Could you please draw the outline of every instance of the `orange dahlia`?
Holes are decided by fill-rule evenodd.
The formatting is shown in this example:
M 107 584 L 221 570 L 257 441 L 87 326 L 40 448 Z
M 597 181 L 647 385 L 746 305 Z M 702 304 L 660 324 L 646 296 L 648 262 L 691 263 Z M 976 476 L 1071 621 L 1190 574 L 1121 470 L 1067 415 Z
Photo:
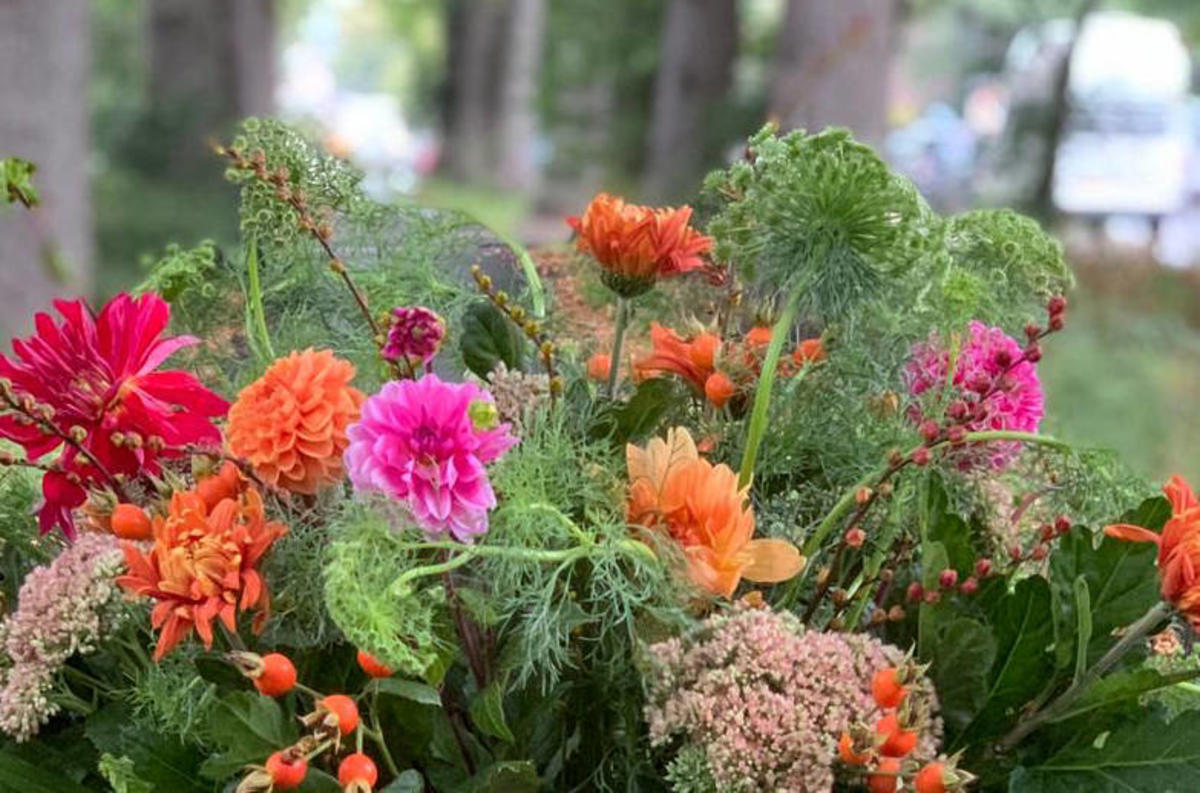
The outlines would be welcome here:
M 703 332 L 687 341 L 670 328 L 652 322 L 651 331 L 652 351 L 650 355 L 633 363 L 637 380 L 669 374 L 676 374 L 690 383 L 699 393 L 703 394 L 707 380 L 715 371 L 715 362 L 721 341 L 715 333 Z
M 680 544 L 686 558 L 689 577 L 703 590 L 729 598 L 742 578 L 761 583 L 773 583 L 789 579 L 801 570 L 805 561 L 794 544 L 778 539 L 752 539 L 756 522 L 747 498 L 747 490 L 737 488 L 737 474 L 724 464 L 714 465 L 700 456 L 688 431 L 678 426 L 669 431 L 666 440 L 653 438 L 644 449 L 633 445 L 626 446 L 630 488 L 627 513 L 630 523 L 664 531 Z
M 199 491 L 176 491 L 172 496 L 166 516 L 157 516 L 153 522 L 153 544 L 147 552 L 131 542 L 122 545 L 128 572 L 117 579 L 117 583 L 132 594 L 149 597 L 157 601 L 151 614 L 152 627 L 160 631 L 154 658 L 158 661 L 194 630 L 208 649 L 212 647 L 214 619 L 219 619 L 231 632 L 236 631 L 236 612 L 256 609 L 255 628 L 260 628 L 269 611 L 269 599 L 265 584 L 256 566 L 269 547 L 288 531 L 286 525 L 266 520 L 262 499 L 256 489 L 240 483 L 238 492 L 210 506 Z
M 1172 517 L 1164 524 L 1161 535 L 1143 527 L 1126 524 L 1111 525 L 1105 528 L 1105 534 L 1124 540 L 1140 542 L 1153 542 L 1159 549 L 1157 563 L 1159 569 L 1162 598 L 1173 605 L 1200 631 L 1200 502 L 1188 483 L 1180 475 L 1173 475 L 1163 489 L 1172 507 Z
M 704 267 L 703 255 L 711 249 L 712 239 L 689 226 L 692 208 L 656 208 L 627 203 L 620 198 L 604 193 L 595 196 L 581 217 L 568 217 L 567 222 L 578 234 L 576 249 L 593 257 L 603 269 L 602 277 L 606 285 L 622 297 L 632 297 L 647 291 L 659 279 L 684 273 Z
M 262 377 L 242 390 L 230 411 L 227 432 L 229 447 L 233 454 L 249 461 L 258 475 L 268 482 L 296 493 L 313 494 L 321 487 L 337 481 L 343 476 L 343 454 L 348 444 L 347 427 L 357 421 L 364 395 L 349 384 L 355 374 L 354 365 L 336 357 L 328 350 L 315 351 L 311 348 L 274 361 Z

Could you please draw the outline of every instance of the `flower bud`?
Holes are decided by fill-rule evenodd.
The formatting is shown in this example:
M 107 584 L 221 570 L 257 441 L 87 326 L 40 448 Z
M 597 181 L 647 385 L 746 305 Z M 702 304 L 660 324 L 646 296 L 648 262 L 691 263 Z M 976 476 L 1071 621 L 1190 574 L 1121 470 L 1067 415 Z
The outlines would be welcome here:
M 965 441 L 966 430 L 961 426 L 957 425 L 949 428 L 948 433 L 948 439 L 952 445 L 962 445 Z
M 1033 550 L 1030 557 L 1036 561 L 1044 560 L 1049 555 L 1049 546 L 1044 543 L 1039 543 Z
M 979 558 L 975 564 L 975 572 L 980 577 L 986 577 L 991 573 L 992 567 L 992 563 L 990 559 L 984 558 Z
M 963 581 L 960 587 L 960 591 L 965 595 L 973 595 L 978 591 L 979 587 L 978 580 L 972 576 Z
M 1047 305 L 1048 313 L 1052 316 L 1059 315 L 1065 312 L 1068 304 L 1066 297 L 1057 295 L 1050 298 Z
M 920 433 L 927 443 L 932 443 L 936 441 L 940 435 L 941 430 L 937 424 L 930 420 L 925 420 L 920 427 Z
M 1032 363 L 1038 363 L 1042 356 L 1041 346 L 1035 343 L 1028 346 L 1025 351 L 1025 359 Z
M 928 604 L 935 604 L 940 601 L 941 596 L 939 591 L 934 590 L 929 590 L 924 593 L 924 602 Z
M 906 614 L 905 610 L 900 605 L 893 605 L 888 612 L 888 619 L 893 622 L 897 622 L 901 621 L 905 618 Z
M 939 575 L 939 583 L 942 588 L 951 588 L 955 586 L 958 580 L 958 572 L 950 567 L 941 571 Z
M 919 467 L 923 467 L 929 464 L 931 456 L 929 448 L 925 446 L 922 446 L 915 449 L 912 453 L 911 458 L 914 464 Z
M 1032 341 L 1037 338 L 1041 333 L 1041 328 L 1034 323 L 1026 324 L 1025 331 L 1026 338 Z
M 854 548 L 860 548 L 864 544 L 866 536 L 865 532 L 860 528 L 856 526 L 848 529 L 844 536 L 844 541 L 847 546 Z
M 468 416 L 477 431 L 487 431 L 495 428 L 499 422 L 499 412 L 493 402 L 486 400 L 473 400 L 468 407 Z
M 1019 562 L 1023 560 L 1024 556 L 1024 551 L 1020 545 L 1012 545 L 1009 550 L 1009 555 L 1013 562 Z
M 1061 515 L 1056 518 L 1054 525 L 1055 531 L 1060 535 L 1068 533 L 1072 527 L 1072 523 L 1069 517 Z
M 921 600 L 924 595 L 924 588 L 920 582 L 914 581 L 908 586 L 906 593 L 906 599 L 910 602 L 916 602 Z

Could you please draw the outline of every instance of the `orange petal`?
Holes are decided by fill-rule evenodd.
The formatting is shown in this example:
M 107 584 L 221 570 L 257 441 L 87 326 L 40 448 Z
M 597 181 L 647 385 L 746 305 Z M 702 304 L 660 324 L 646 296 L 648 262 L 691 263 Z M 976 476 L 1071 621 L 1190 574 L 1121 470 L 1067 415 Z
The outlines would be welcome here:
M 1186 480 L 1181 476 L 1177 474 L 1171 476 L 1169 480 L 1163 487 L 1163 492 L 1171 502 L 1174 514 L 1178 515 L 1186 510 L 1196 506 L 1200 503 Z
M 742 575 L 749 580 L 761 583 L 774 583 L 790 579 L 802 570 L 806 560 L 792 543 L 778 539 L 757 539 L 749 542 L 743 552 L 749 557 L 748 565 L 742 570 Z
M 1104 531 L 1106 535 L 1117 539 L 1135 542 L 1152 542 L 1157 545 L 1162 541 L 1160 535 L 1145 528 L 1128 524 L 1115 524 L 1105 527 Z

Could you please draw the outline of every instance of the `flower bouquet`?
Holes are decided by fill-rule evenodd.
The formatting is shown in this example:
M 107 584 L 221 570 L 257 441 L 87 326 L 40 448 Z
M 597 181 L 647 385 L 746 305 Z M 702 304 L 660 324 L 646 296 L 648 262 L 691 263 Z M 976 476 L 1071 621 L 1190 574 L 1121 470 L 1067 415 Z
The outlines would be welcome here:
M 1200 789 L 1200 707 L 1191 645 L 1200 614 L 1200 501 L 1179 477 L 1154 498 L 1107 453 L 1073 448 L 1039 431 L 1046 405 L 1037 365 L 1067 325 L 1070 275 L 1058 246 L 1031 221 L 1004 210 L 940 217 L 872 152 L 841 131 L 754 135 L 742 160 L 710 176 L 693 209 L 654 209 L 602 194 L 564 228 L 571 247 L 527 252 L 460 215 L 369 201 L 354 171 L 279 123 L 252 119 L 219 155 L 241 192 L 241 249 L 168 248 L 139 287 L 100 306 L 61 300 L 0 358 L 0 528 L 4 614 L 0 627 L 0 788 L 41 793 L 83 791 L 678 791 L 1187 791 Z M 598 323 L 579 319 L 579 292 L 591 296 Z

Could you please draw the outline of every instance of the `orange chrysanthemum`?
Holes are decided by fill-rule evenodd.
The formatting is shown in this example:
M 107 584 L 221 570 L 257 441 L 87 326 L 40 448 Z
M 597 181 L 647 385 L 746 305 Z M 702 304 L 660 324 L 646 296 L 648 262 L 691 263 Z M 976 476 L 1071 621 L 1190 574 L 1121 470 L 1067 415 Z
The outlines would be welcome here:
M 229 447 L 233 454 L 249 461 L 258 475 L 268 482 L 296 493 L 313 494 L 321 487 L 337 481 L 343 476 L 343 454 L 348 444 L 346 429 L 358 419 L 364 395 L 349 384 L 356 372 L 353 365 L 336 357 L 328 350 L 315 351 L 311 349 L 294 353 L 273 363 L 262 377 L 242 390 L 230 411 L 227 432 Z
M 581 217 L 568 217 L 567 222 L 578 233 L 577 246 L 579 251 L 590 255 L 602 266 L 605 284 L 623 297 L 633 297 L 651 288 L 656 280 L 692 271 L 704 266 L 703 256 L 711 249 L 713 240 L 690 227 L 691 207 L 655 208 L 631 204 L 605 192 L 595 196 Z
M 1124 540 L 1140 542 L 1153 542 L 1159 549 L 1157 564 L 1159 569 L 1163 599 L 1172 604 L 1200 631 L 1200 502 L 1190 486 L 1180 475 L 1173 475 L 1163 489 L 1172 507 L 1172 517 L 1165 523 L 1161 535 L 1142 527 L 1126 524 L 1111 525 L 1105 528 L 1105 534 Z
M 707 379 L 715 370 L 715 359 L 720 346 L 720 337 L 710 332 L 703 332 L 687 341 L 670 328 L 652 322 L 651 329 L 652 352 L 649 356 L 634 362 L 635 375 L 638 380 L 675 373 L 689 382 L 700 394 L 704 393 Z
M 689 576 L 702 590 L 730 598 L 742 578 L 762 583 L 773 583 L 789 579 L 801 570 L 805 561 L 794 544 L 778 539 L 752 539 L 756 523 L 744 489 L 737 488 L 737 476 L 726 464 L 714 465 L 700 457 L 688 430 L 678 427 L 669 431 L 665 441 L 656 437 L 643 449 L 632 445 L 626 446 L 630 486 L 627 518 L 631 523 L 665 531 L 683 547 Z
M 231 632 L 236 631 L 236 612 L 256 610 L 255 628 L 260 628 L 269 611 L 269 598 L 264 581 L 255 567 L 268 548 L 289 529 L 282 523 L 266 521 L 262 500 L 257 490 L 240 482 L 240 491 L 210 506 L 200 491 L 177 491 L 171 498 L 167 515 L 154 518 L 153 526 L 154 543 L 147 553 L 133 543 L 122 544 L 129 573 L 118 578 L 117 583 L 131 593 L 156 599 L 151 616 L 152 627 L 160 631 L 154 658 L 158 661 L 194 630 L 208 649 L 212 646 L 214 620 L 219 619 Z

